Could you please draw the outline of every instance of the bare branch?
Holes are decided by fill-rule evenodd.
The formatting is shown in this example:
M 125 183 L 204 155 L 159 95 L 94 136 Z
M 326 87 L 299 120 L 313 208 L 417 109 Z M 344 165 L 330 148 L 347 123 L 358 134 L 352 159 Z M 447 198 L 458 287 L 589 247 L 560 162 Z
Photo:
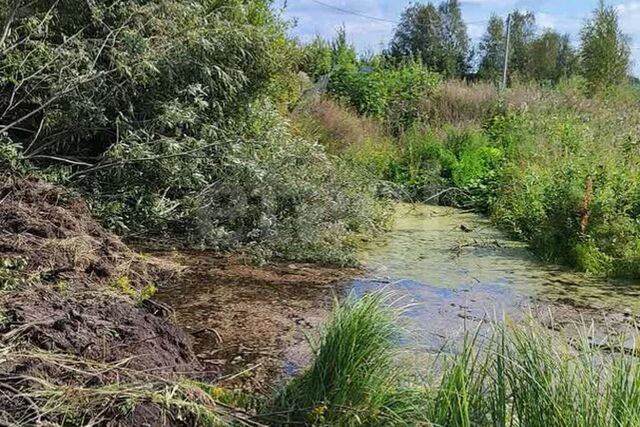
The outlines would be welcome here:
M 83 166 L 95 166 L 92 164 L 88 163 L 68 158 L 54 156 L 42 155 L 33 155 L 31 156 L 24 156 L 23 159 L 33 160 L 34 159 L 45 159 L 59 161 L 74 165 Z

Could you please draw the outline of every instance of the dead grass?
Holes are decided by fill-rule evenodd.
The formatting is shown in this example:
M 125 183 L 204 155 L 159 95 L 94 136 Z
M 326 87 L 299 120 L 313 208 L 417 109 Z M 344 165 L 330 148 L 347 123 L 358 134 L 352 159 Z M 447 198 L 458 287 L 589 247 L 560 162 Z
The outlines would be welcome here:
M 327 98 L 321 98 L 317 97 L 310 100 L 298 108 L 292 115 L 294 126 L 299 132 L 318 140 L 322 144 L 327 147 L 330 152 L 339 153 L 352 146 L 361 146 L 370 141 L 384 138 L 384 132 L 381 126 L 376 120 L 362 116 L 342 105 L 337 101 Z
M 494 110 L 499 98 L 495 86 L 487 83 L 480 83 L 470 84 L 460 81 L 446 81 L 434 96 L 424 99 L 422 107 L 423 113 L 429 123 L 435 126 L 452 125 L 463 125 L 481 121 Z
M 18 374 L 4 378 L 0 387 L 0 424 L 5 425 L 50 425 L 47 420 L 60 420 L 61 424 L 86 425 L 110 425 L 135 426 L 144 425 L 165 426 L 169 425 L 192 426 L 259 426 L 249 413 L 235 409 L 222 401 L 234 399 L 223 388 L 210 384 L 200 383 L 179 375 L 168 378 L 162 371 L 130 369 L 131 357 L 112 363 L 103 363 L 72 356 L 37 350 L 20 350 L 14 347 L 6 347 L 0 350 L 0 367 L 9 364 L 36 364 L 47 369 L 30 375 Z

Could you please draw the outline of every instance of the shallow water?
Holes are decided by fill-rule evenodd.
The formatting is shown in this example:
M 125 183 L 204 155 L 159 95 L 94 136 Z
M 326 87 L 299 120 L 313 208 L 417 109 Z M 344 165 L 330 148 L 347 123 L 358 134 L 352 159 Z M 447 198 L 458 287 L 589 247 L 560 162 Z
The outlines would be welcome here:
M 616 329 L 631 323 L 630 319 L 640 313 L 640 287 L 631 283 L 596 278 L 539 262 L 523 243 L 515 241 L 496 229 L 484 216 L 445 207 L 401 204 L 397 206 L 395 226 L 381 241 L 372 243 L 362 255 L 369 274 L 350 283 L 348 288 L 357 294 L 374 289 L 386 288 L 402 295 L 411 306 L 408 312 L 414 326 L 414 342 L 436 352 L 461 331 L 472 329 L 478 322 L 506 317 L 518 320 L 533 313 L 537 317 L 552 317 L 554 322 L 594 321 Z
M 540 262 L 520 243 L 499 232 L 485 217 L 445 207 L 399 204 L 397 208 L 395 226 L 383 238 L 370 244 L 361 255 L 365 271 L 330 269 L 312 265 L 278 264 L 258 267 L 205 252 L 177 251 L 159 254 L 187 267 L 183 277 L 172 286 L 159 291 L 156 299 L 173 307 L 178 321 L 192 336 L 200 359 L 206 368 L 232 378 L 234 384 L 253 389 L 268 385 L 276 378 L 293 373 L 308 361 L 309 350 L 304 337 L 312 336 L 327 315 L 336 295 L 358 294 L 384 288 L 399 294 L 407 305 L 408 332 L 405 344 L 423 354 L 455 349 L 464 332 L 503 318 L 521 320 L 531 315 L 551 329 L 576 334 L 576 322 L 594 322 L 597 326 L 590 337 L 598 344 L 610 334 L 633 329 L 632 334 L 637 336 L 636 320 L 640 310 L 640 287 L 633 284 L 594 278 Z
M 487 293 L 526 295 L 548 301 L 561 300 L 572 300 L 579 305 L 586 305 L 597 308 L 625 309 L 640 315 L 640 284 L 592 277 L 538 261 L 522 242 L 515 241 L 496 229 L 486 218 L 476 214 L 445 207 L 401 204 L 397 208 L 394 228 L 382 239 L 371 245 L 362 255 L 366 266 L 377 279 L 392 280 L 409 280 L 448 289 L 461 289 L 484 288 Z

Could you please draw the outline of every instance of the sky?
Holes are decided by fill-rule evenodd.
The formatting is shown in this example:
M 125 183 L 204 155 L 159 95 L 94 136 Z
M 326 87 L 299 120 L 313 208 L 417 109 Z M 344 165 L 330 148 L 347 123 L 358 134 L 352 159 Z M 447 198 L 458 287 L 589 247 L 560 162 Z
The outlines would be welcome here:
M 290 32 L 302 41 L 306 42 L 319 35 L 330 39 L 335 33 L 337 27 L 344 25 L 349 39 L 355 46 L 359 52 L 378 51 L 388 43 L 404 8 L 412 2 L 408 0 L 277 0 L 274 5 L 284 9 L 283 16 L 294 21 L 296 26 Z M 485 31 L 486 22 L 492 13 L 503 16 L 516 9 L 535 12 L 538 29 L 551 28 L 562 33 L 570 33 L 573 43 L 577 45 L 579 31 L 586 18 L 597 5 L 598 0 L 460 0 L 463 16 L 467 24 L 469 35 L 473 42 L 477 43 Z M 632 74 L 640 77 L 640 0 L 609 0 L 604 3 L 617 7 L 619 13 L 622 29 L 631 38 Z M 417 1 L 422 4 L 428 1 Z

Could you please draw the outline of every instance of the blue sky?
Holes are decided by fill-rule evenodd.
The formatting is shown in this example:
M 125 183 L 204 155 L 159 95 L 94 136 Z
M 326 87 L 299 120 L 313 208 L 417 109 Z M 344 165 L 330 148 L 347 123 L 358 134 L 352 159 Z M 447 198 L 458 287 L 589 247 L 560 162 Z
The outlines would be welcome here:
M 339 25 L 344 25 L 350 40 L 361 53 L 368 50 L 377 51 L 388 42 L 403 10 L 410 2 L 409 0 L 318 0 L 319 2 L 373 17 L 382 18 L 378 20 L 353 15 L 325 6 L 313 0 L 277 0 L 275 4 L 280 7 L 285 6 L 284 17 L 295 19 L 298 23 L 290 32 L 304 41 L 308 41 L 318 34 L 325 37 L 331 37 Z M 562 33 L 569 33 L 576 45 L 578 32 L 585 19 L 596 6 L 598 0 L 461 0 L 463 16 L 468 26 L 468 32 L 473 41 L 477 42 L 486 28 L 486 21 L 492 12 L 504 17 L 513 9 L 534 11 L 539 29 L 550 27 Z M 633 65 L 633 74 L 640 77 L 640 0 L 608 0 L 606 4 L 615 6 L 619 11 L 622 28 L 631 38 Z

